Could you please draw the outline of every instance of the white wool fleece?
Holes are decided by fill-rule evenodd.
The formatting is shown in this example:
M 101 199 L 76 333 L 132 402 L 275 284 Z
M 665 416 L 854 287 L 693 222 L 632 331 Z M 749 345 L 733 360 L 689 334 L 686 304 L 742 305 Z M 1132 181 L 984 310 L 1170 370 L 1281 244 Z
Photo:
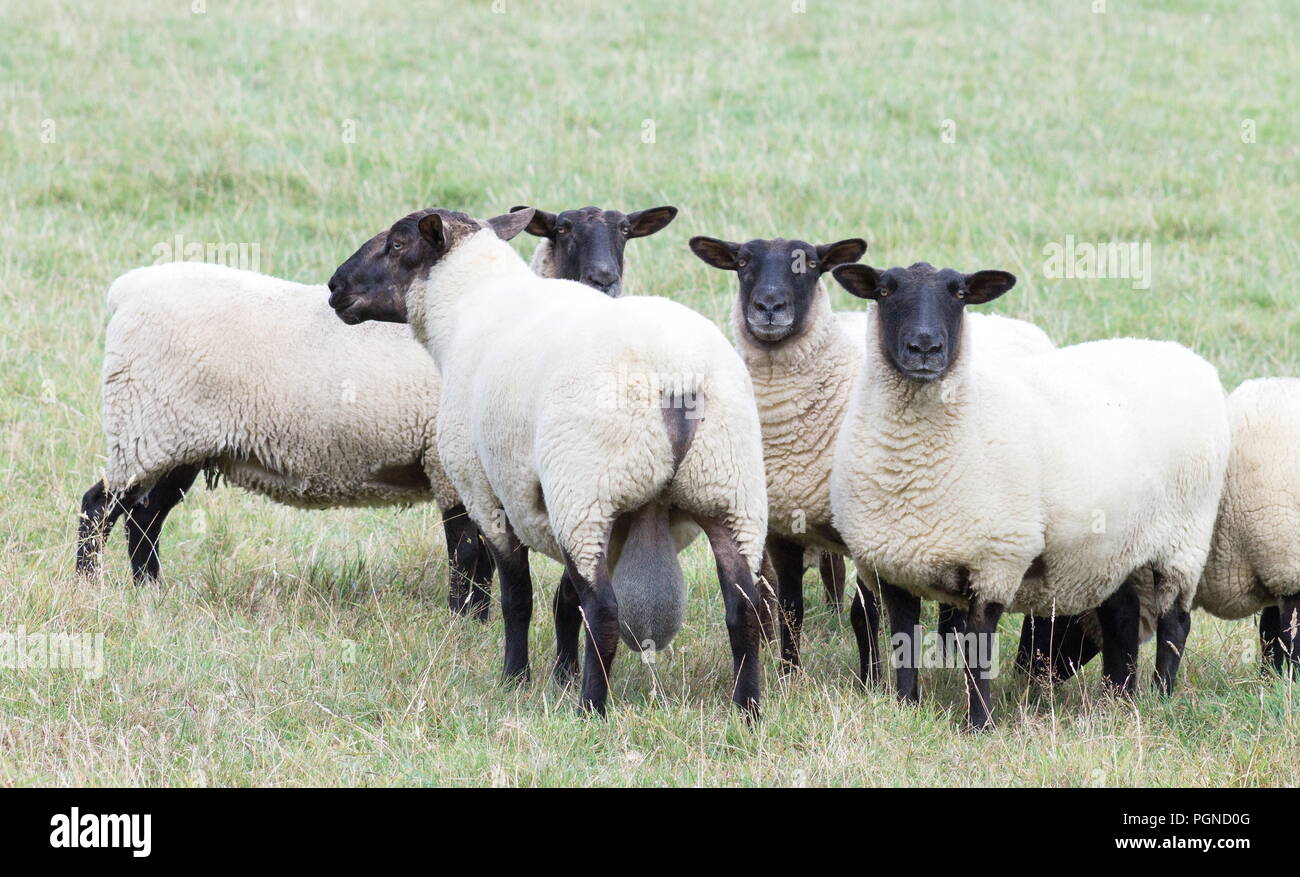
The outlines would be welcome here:
M 732 314 L 732 327 L 738 348 L 753 382 L 762 430 L 769 505 L 769 529 L 780 537 L 819 550 L 846 553 L 833 531 L 830 486 L 835 441 L 849 405 L 851 388 L 862 368 L 866 338 L 866 313 L 858 311 L 833 312 L 826 287 L 819 282 L 801 335 L 776 345 L 757 343 L 746 330 L 740 297 L 735 298 Z M 1054 344 L 1041 329 L 1027 322 L 1002 317 L 971 314 L 968 326 L 983 355 L 1000 356 L 1029 355 L 1054 350 Z
M 1228 399 L 1233 444 L 1212 547 L 1196 597 L 1196 605 L 1217 616 L 1234 619 L 1250 615 L 1284 597 L 1300 593 L 1300 378 L 1272 378 L 1246 381 Z
M 653 502 L 666 503 L 686 513 L 718 518 L 729 524 L 755 576 L 760 568 L 767 517 L 761 441 L 750 379 L 734 350 L 711 322 L 684 306 L 663 298 L 629 297 L 614 300 L 579 283 L 536 277 L 510 246 L 483 229 L 457 246 L 408 292 L 407 309 L 417 338 L 425 343 L 444 377 L 438 452 L 470 515 L 501 550 L 509 547 L 501 526 L 492 526 L 503 510 L 517 537 L 527 546 L 559 560 L 566 551 L 589 581 L 615 517 Z M 685 386 L 685 406 L 701 415 L 685 458 L 676 466 L 655 382 Z
M 381 323 L 346 326 L 328 305 L 328 290 L 216 265 L 184 262 L 133 269 L 111 285 L 103 375 L 104 419 L 108 445 L 105 485 L 114 491 L 147 486 L 179 464 L 214 466 L 234 483 L 286 504 L 307 508 L 398 504 L 436 499 L 444 509 L 459 501 L 436 456 L 436 409 L 440 388 L 439 375 L 407 326 Z M 409 477 L 414 466 L 424 470 L 433 489 Z
M 543 238 L 537 246 L 531 259 L 529 267 L 538 276 L 549 278 L 557 278 L 558 274 L 554 260 L 553 244 L 549 238 Z
M 1019 359 L 980 357 L 977 342 L 963 345 L 948 375 L 931 385 L 909 382 L 887 364 L 873 315 L 869 313 L 864 379 L 857 385 L 836 448 L 832 492 L 834 520 L 860 570 L 925 597 L 968 606 L 959 590 L 958 571 L 967 568 L 972 592 L 987 601 L 1042 616 L 1080 613 L 1098 606 L 1134 571 L 1148 564 L 1166 577 L 1157 599 L 1161 612 L 1175 603 L 1189 610 L 1208 549 L 1230 445 L 1225 400 L 1216 370 L 1198 355 L 1175 343 L 1126 339 L 1092 342 Z M 1025 579 L 1033 561 L 1042 558 L 1044 574 Z

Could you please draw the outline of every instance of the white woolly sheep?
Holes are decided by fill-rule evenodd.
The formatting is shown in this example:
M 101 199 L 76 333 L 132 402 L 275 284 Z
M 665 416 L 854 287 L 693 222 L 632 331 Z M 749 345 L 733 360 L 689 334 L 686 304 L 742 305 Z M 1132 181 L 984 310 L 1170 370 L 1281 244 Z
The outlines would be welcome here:
M 838 265 L 856 262 L 868 248 L 861 238 L 814 246 L 801 240 L 755 239 L 743 244 L 697 236 L 690 241 L 691 250 L 709 266 L 738 273 L 739 289 L 732 311 L 733 335 L 752 378 L 762 427 L 769 503 L 768 551 L 772 558 L 782 605 L 782 657 L 792 665 L 799 665 L 799 642 L 804 610 L 802 577 L 809 550 L 837 557 L 848 551 L 832 524 L 830 488 L 834 443 L 849 404 L 851 386 L 862 369 L 866 339 L 866 315 L 861 312 L 832 312 L 829 294 L 820 278 Z M 1045 332 L 1030 323 L 996 316 L 972 315 L 971 330 L 985 356 L 1029 355 L 1054 349 Z M 865 684 L 879 674 L 878 613 L 875 598 L 859 578 L 850 618 L 859 648 L 861 679 Z M 945 612 L 944 629 L 956 623 L 950 612 Z
M 1210 543 L 1228 455 L 1229 435 L 1224 395 L 1215 368 L 1179 344 L 1128 339 L 1092 342 L 1018 360 L 982 356 L 978 340 L 963 333 L 965 305 L 989 302 L 1014 286 L 1015 277 L 999 270 L 965 274 L 920 263 L 879 273 L 865 265 L 843 265 L 834 275 L 851 293 L 877 302 L 868 315 L 866 360 L 836 445 L 831 490 L 834 521 L 859 569 L 877 575 L 897 645 L 912 642 L 921 596 L 968 606 L 964 654 L 972 730 L 990 724 L 988 649 L 1005 608 L 1045 616 L 1097 609 L 1103 632 L 1103 667 L 1107 680 L 1130 691 L 1137 648 L 1137 595 L 1127 583 L 1133 571 L 1150 566 L 1160 611 L 1156 682 L 1163 692 L 1171 691 L 1190 624 L 1189 612 Z M 915 662 L 904 659 L 898 665 L 899 696 L 916 699 Z
M 159 536 L 168 513 L 181 501 L 201 470 L 286 504 L 308 508 L 405 504 L 436 499 L 441 510 L 449 552 L 449 603 L 453 611 L 485 619 L 490 603 L 491 558 L 436 459 L 436 410 L 441 380 L 431 360 L 407 329 L 379 325 L 348 333 L 328 306 L 328 289 L 213 265 L 182 262 L 133 270 L 110 287 L 103 387 L 108 454 L 107 477 L 85 493 L 79 529 L 78 570 L 88 575 L 97 569 L 104 539 L 118 517 L 125 514 L 129 557 L 137 581 L 159 576 Z M 561 213 L 581 220 L 559 266 L 570 278 L 622 276 L 622 248 L 626 237 L 650 235 L 671 221 L 676 208 L 662 207 L 630 214 L 592 209 Z M 340 343 L 350 352 L 344 372 L 335 368 Z M 620 285 L 603 283 L 612 295 Z
M 733 658 L 733 701 L 746 713 L 758 710 L 758 582 L 767 514 L 761 439 L 750 379 L 735 351 L 711 322 L 681 305 L 663 298 L 610 299 L 574 282 L 537 278 L 503 241 L 531 219 L 516 212 L 484 221 L 437 208 L 407 216 L 360 248 L 331 278 L 331 303 L 346 323 L 372 320 L 409 321 L 444 376 L 438 453 L 472 518 L 480 524 L 497 563 L 506 633 L 504 676 L 513 680 L 528 676 L 527 630 L 533 604 L 527 552 L 534 549 L 562 562 L 580 589 L 581 622 L 588 630 L 581 699 L 584 708 L 604 713 L 608 673 L 626 617 L 621 615 L 613 580 L 629 562 L 654 570 L 664 591 L 678 589 L 676 547 L 669 528 L 674 521 L 692 519 L 705 530 L 716 558 Z
M 1300 628 L 1300 378 L 1273 378 L 1248 381 L 1237 388 L 1228 398 L 1232 446 L 1214 537 L 1194 605 L 1221 618 L 1238 619 L 1262 610 L 1259 626 L 1265 660 L 1279 671 L 1300 661 L 1297 632 Z

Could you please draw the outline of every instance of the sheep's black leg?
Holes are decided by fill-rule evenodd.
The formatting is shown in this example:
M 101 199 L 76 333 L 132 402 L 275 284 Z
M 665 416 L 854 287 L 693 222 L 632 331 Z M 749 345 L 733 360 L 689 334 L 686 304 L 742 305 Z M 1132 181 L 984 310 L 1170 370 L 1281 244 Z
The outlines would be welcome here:
M 960 641 L 956 638 L 964 634 L 966 630 L 968 612 L 958 607 L 940 603 L 938 615 L 937 630 L 946 660 L 952 661 Z
M 861 578 L 857 576 L 855 586 L 855 593 L 850 613 L 850 618 L 859 652 L 859 679 L 865 687 L 879 682 L 881 675 L 881 658 L 879 642 L 880 613 L 877 598 Z
M 1261 656 L 1266 668 L 1271 666 L 1274 671 L 1281 674 L 1283 670 L 1286 655 L 1281 643 L 1281 615 L 1279 605 L 1265 607 L 1260 614 L 1259 623 L 1259 631 L 1261 643 Z
M 1063 681 L 1070 678 L 1101 650 L 1086 633 L 1077 615 L 1059 615 L 1054 618 L 1026 615 L 1022 627 L 1022 633 L 1015 666 L 1038 681 Z
M 1176 605 L 1160 616 L 1157 623 L 1157 650 L 1154 683 L 1157 691 L 1163 695 L 1168 695 L 1173 692 L 1179 667 L 1185 648 L 1186 640 L 1190 632 L 1191 618 L 1190 612 Z
M 766 550 L 775 570 L 780 609 L 781 655 L 784 666 L 792 669 L 800 666 L 800 653 L 801 631 L 804 615 L 803 572 L 803 547 L 795 543 L 769 534 L 766 544 Z
M 968 731 L 977 732 L 992 727 L 990 679 L 995 669 L 997 624 L 1005 608 L 1002 604 L 973 598 L 971 608 L 968 614 L 961 648 L 968 698 Z
M 830 552 L 823 552 L 820 556 L 820 572 L 828 601 L 838 614 L 842 609 L 846 580 L 846 568 L 844 558 L 840 555 Z
M 1107 683 L 1124 694 L 1133 694 L 1136 689 L 1136 664 L 1138 652 L 1140 617 L 1140 603 L 1132 578 L 1125 580 L 1118 589 L 1096 609 L 1102 632 L 1103 676 Z
M 1283 596 L 1278 599 L 1279 631 L 1277 640 L 1280 653 L 1278 670 L 1291 680 L 1297 678 L 1297 668 L 1300 664 L 1300 595 Z
M 503 679 L 507 682 L 526 682 L 530 678 L 528 648 L 528 629 L 532 614 L 533 602 L 528 550 L 509 530 L 506 535 L 507 545 L 504 550 L 487 541 L 499 573 L 501 592 L 501 610 L 505 631 L 505 649 L 503 669 Z
M 162 527 L 170 511 L 182 501 L 198 475 L 199 467 L 182 464 L 159 479 L 151 489 L 127 511 L 125 519 L 129 554 L 134 580 L 138 583 L 157 578 L 160 574 L 159 543 Z
M 907 591 L 888 584 L 881 579 L 880 590 L 890 621 L 891 629 L 890 650 L 896 670 L 897 697 L 904 702 L 919 702 L 919 695 L 917 658 L 921 648 L 919 620 L 921 605 L 921 599 Z
M 708 537 L 715 557 L 733 660 L 733 703 L 750 719 L 758 718 L 760 695 L 759 666 L 760 624 L 758 614 L 758 593 L 756 583 L 734 533 L 723 522 L 701 518 L 699 522 Z
M 553 604 L 556 635 L 556 660 L 552 676 L 559 685 L 567 685 L 578 673 L 578 645 L 582 622 L 579 592 L 570 573 L 566 569 L 557 587 Z
M 133 493 L 115 494 L 109 492 L 101 479 L 83 494 L 78 529 L 76 565 L 77 572 L 82 575 L 92 575 L 97 572 L 102 555 L 104 543 L 115 522 L 133 501 Z
M 491 597 L 490 584 L 494 569 L 493 554 L 478 528 L 469 517 L 463 505 L 458 504 L 442 510 L 444 531 L 447 543 L 449 560 L 449 608 L 453 613 L 471 616 L 483 623 L 489 619 Z
M 580 595 L 582 622 L 586 629 L 586 642 L 580 703 L 582 710 L 605 716 L 608 694 L 608 683 L 619 640 L 618 627 L 618 604 L 612 585 L 606 557 L 602 554 L 597 562 L 594 581 L 589 582 L 580 575 L 571 559 L 566 556 L 566 575 L 577 589 Z

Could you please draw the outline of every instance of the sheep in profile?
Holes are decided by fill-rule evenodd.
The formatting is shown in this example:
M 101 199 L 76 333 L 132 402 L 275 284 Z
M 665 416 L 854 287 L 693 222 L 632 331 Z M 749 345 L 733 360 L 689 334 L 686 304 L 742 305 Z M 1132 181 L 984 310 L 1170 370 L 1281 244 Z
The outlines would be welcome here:
M 864 265 L 842 265 L 834 275 L 851 293 L 877 302 L 868 315 L 866 358 L 836 445 L 831 491 L 834 521 L 859 569 L 877 574 L 896 643 L 912 642 L 922 596 L 969 607 L 963 653 L 971 730 L 991 724 L 987 661 L 1001 613 L 1008 609 L 1044 616 L 1099 610 L 1105 675 L 1111 683 L 1131 691 L 1138 640 L 1137 613 L 1126 611 L 1139 600 L 1128 583 L 1133 571 L 1150 567 L 1159 608 L 1156 682 L 1165 693 L 1172 689 L 1190 623 L 1190 610 L 1210 543 L 1228 457 L 1229 435 L 1224 394 L 1214 367 L 1179 344 L 1129 339 L 1091 342 L 1019 359 L 984 356 L 979 340 L 966 332 L 966 306 L 990 302 L 1014 286 L 1015 277 L 999 270 L 965 274 L 922 263 L 881 272 Z M 916 667 L 898 666 L 899 697 L 916 700 Z
M 490 558 L 436 457 L 436 405 L 441 383 L 424 352 L 403 327 L 375 325 L 355 334 L 340 325 L 327 305 L 328 290 L 217 265 L 181 262 L 132 270 L 111 284 L 102 384 L 108 453 L 104 478 L 87 491 L 81 507 L 77 567 L 84 575 L 96 572 L 105 538 L 118 517 L 125 517 L 132 570 L 137 582 L 159 575 L 159 538 L 164 521 L 203 471 L 287 505 L 308 509 L 406 504 L 434 499 L 442 510 L 452 569 L 450 601 L 454 609 L 487 613 L 487 600 L 471 601 L 471 591 L 482 593 L 491 576 Z
M 797 667 L 804 606 L 802 579 L 809 551 L 838 559 L 847 551 L 832 522 L 830 487 L 834 445 L 850 401 L 850 388 L 862 369 L 867 336 L 864 312 L 833 312 L 823 275 L 840 265 L 856 262 L 865 252 L 868 244 L 857 237 L 817 246 L 797 239 L 755 239 L 742 244 L 701 236 L 690 240 L 691 250 L 708 265 L 738 274 L 738 292 L 732 311 L 733 335 L 753 382 L 762 426 L 769 502 L 769 528 L 767 547 L 775 568 L 781 604 L 783 660 Z M 1051 340 L 1035 325 L 1002 317 L 971 315 L 971 332 L 992 355 L 1025 355 L 1054 349 Z M 850 616 L 860 655 L 859 676 L 865 684 L 879 674 L 878 611 L 874 595 L 859 577 Z M 944 612 L 945 629 L 959 624 L 951 611 Z
M 680 304 L 661 298 L 610 299 L 574 282 L 538 278 L 504 241 L 532 219 L 527 210 L 481 221 L 453 211 L 430 209 L 407 216 L 362 246 L 330 280 L 332 307 L 350 325 L 370 320 L 409 322 L 444 377 L 437 448 L 449 476 L 490 546 L 500 575 L 502 615 L 506 625 L 505 678 L 528 677 L 527 632 L 533 604 L 528 555 L 534 549 L 562 562 L 579 592 L 582 621 L 587 631 L 581 704 L 603 714 L 622 619 L 613 583 L 635 542 L 641 545 L 632 561 L 657 570 L 663 588 L 676 587 L 673 522 L 693 519 L 705 532 L 715 553 L 733 659 L 732 700 L 748 714 L 758 711 L 759 578 L 767 514 L 760 431 L 749 377 L 735 351 L 711 322 Z

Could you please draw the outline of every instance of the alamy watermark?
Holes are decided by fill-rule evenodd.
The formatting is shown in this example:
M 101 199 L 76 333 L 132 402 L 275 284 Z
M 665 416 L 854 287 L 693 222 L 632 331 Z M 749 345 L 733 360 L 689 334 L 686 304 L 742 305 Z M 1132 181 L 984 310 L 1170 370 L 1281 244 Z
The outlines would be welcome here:
M 893 669 L 964 669 L 968 665 L 983 679 L 994 679 L 998 674 L 998 637 L 996 632 L 990 634 L 950 632 L 942 635 L 916 625 L 910 634 L 905 632 L 893 634 L 890 639 L 891 658 Z
M 656 408 L 669 409 L 682 409 L 687 419 L 697 419 L 703 416 L 703 400 L 702 387 L 706 376 L 698 373 L 654 372 L 631 371 L 625 366 L 620 366 L 617 372 L 608 376 L 602 383 L 599 401 L 602 407 L 620 409 Z
M 21 625 L 15 632 L 0 632 L 0 669 L 38 669 L 42 670 L 81 669 L 86 679 L 100 678 L 104 672 L 104 637 L 102 633 L 30 633 Z
M 1046 277 L 1056 279 L 1130 279 L 1134 290 L 1150 289 L 1152 273 L 1151 242 L 1078 242 L 1073 235 L 1066 235 L 1063 242 L 1050 242 L 1044 246 L 1042 254 L 1045 258 L 1043 269 Z
M 261 271 L 261 257 L 260 244 L 253 242 L 211 242 L 185 241 L 183 234 L 177 233 L 172 241 L 160 241 L 150 249 L 156 264 L 183 261 L 191 261 L 222 265 L 226 267 L 257 272 Z

